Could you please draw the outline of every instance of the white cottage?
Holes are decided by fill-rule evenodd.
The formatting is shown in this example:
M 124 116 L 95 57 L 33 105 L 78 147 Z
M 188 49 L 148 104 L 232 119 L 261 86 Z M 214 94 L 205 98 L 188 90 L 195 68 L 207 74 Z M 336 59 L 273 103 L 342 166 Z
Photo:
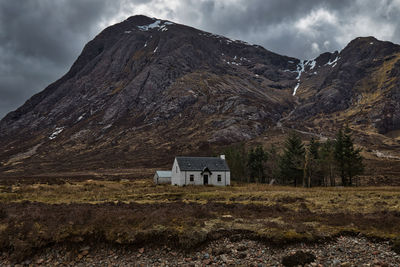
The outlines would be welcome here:
M 212 185 L 223 186 L 230 185 L 230 170 L 225 159 L 224 154 L 219 157 L 177 157 L 175 158 L 171 172 L 171 184 L 180 186 L 187 185 Z
M 171 171 L 163 171 L 157 170 L 159 171 L 156 171 L 153 179 L 155 184 L 170 184 L 171 182 Z

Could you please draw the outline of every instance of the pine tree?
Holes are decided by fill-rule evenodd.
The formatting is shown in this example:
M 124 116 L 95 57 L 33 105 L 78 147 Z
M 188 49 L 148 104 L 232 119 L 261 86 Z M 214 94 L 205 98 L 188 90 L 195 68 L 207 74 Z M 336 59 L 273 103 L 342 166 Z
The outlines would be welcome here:
M 303 184 L 304 187 L 309 187 L 313 184 L 321 185 L 321 174 L 318 162 L 319 158 L 319 151 L 320 143 L 313 138 L 310 141 L 308 148 L 306 149 L 305 156 Z
M 304 176 L 303 173 L 305 157 L 305 151 L 304 146 L 299 136 L 295 132 L 291 132 L 285 142 L 284 152 L 280 160 L 279 166 L 280 170 L 280 176 L 284 184 L 288 182 L 288 183 L 292 183 L 296 186 L 302 182 Z
M 353 177 L 357 175 L 362 173 L 364 168 L 362 161 L 362 156 L 360 155 L 361 149 L 356 149 L 354 146 L 350 128 L 347 125 L 344 132 L 341 128 L 338 132 L 335 143 L 335 158 L 337 165 L 342 181 L 342 185 L 347 186 L 351 186 L 353 183 Z
M 255 182 L 255 181 L 263 183 L 265 183 L 265 178 L 266 178 L 264 170 L 264 164 L 267 159 L 268 155 L 267 154 L 262 147 L 263 146 L 258 146 L 254 149 L 249 150 L 248 159 L 248 166 L 250 177 L 250 182 Z
M 267 157 L 268 159 L 266 163 L 266 173 L 267 181 L 265 182 L 269 183 L 273 180 L 271 179 L 276 179 L 279 175 L 279 155 L 277 150 L 275 146 L 273 145 L 271 145 L 271 146 L 266 153 L 267 153 Z
M 347 186 L 348 183 L 345 170 L 346 160 L 344 146 L 344 134 L 342 129 L 339 129 L 338 134 L 337 132 L 336 139 L 334 145 L 335 146 L 335 150 L 334 154 L 338 169 L 342 182 L 342 186 Z
M 329 139 L 324 143 L 322 143 L 320 147 L 319 154 L 318 164 L 320 167 L 322 174 L 324 182 L 323 182 L 326 187 L 329 183 L 330 185 L 331 186 L 335 186 L 335 174 L 334 176 L 335 168 L 335 150 L 334 143 Z
M 311 173 L 312 175 L 311 167 L 311 157 L 309 149 L 306 149 L 305 152 L 305 158 L 303 172 L 303 187 L 311 187 Z
M 247 181 L 247 175 L 246 171 L 247 161 L 247 154 L 245 150 L 245 148 L 243 144 L 237 144 L 239 145 L 234 145 L 224 150 L 224 153 L 231 172 L 231 176 L 232 180 L 236 181 L 240 181 L 242 182 Z
M 319 151 L 320 143 L 313 138 L 315 137 L 312 137 L 310 141 L 309 148 L 310 154 L 311 154 L 313 159 L 318 159 L 319 157 Z
M 355 176 L 362 173 L 364 169 L 363 163 L 362 162 L 361 149 L 358 149 L 354 147 L 354 145 L 350 128 L 347 125 L 344 132 L 344 152 L 346 160 L 345 169 L 346 176 L 348 177 L 348 185 L 352 185 L 354 176 Z

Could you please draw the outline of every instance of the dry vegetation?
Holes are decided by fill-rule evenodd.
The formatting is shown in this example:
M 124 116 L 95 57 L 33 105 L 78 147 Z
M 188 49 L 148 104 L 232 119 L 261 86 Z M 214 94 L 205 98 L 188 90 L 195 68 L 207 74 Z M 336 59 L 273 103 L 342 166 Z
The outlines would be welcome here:
M 236 184 L 230 187 L 176 187 L 168 185 L 154 186 L 150 180 L 99 181 L 90 180 L 82 182 L 67 182 L 62 184 L 0 185 L 0 245 L 3 251 L 9 251 L 17 261 L 41 248 L 56 243 L 86 243 L 102 241 L 114 244 L 133 245 L 167 244 L 174 247 L 189 248 L 223 236 L 237 236 L 266 241 L 278 245 L 301 241 L 316 242 L 334 237 L 340 234 L 361 234 L 373 238 L 386 238 L 394 240 L 400 233 L 400 188 L 394 187 L 326 188 L 315 188 L 309 189 L 286 187 L 274 187 L 258 184 Z

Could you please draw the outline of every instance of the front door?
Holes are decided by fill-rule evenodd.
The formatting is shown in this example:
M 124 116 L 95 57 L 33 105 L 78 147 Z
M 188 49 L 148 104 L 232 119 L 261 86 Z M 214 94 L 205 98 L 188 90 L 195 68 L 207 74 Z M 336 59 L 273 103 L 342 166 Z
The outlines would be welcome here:
M 203 175 L 204 185 L 208 185 L 208 175 L 206 174 Z

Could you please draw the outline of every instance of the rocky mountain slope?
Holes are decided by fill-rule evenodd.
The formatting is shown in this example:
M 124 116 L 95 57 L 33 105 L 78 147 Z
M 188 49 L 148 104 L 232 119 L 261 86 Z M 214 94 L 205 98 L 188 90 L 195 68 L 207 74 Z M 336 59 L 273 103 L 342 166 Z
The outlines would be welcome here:
M 259 46 L 233 40 L 168 21 L 140 16 L 134 16 L 105 30 L 88 43 L 68 73 L 0 121 L 0 176 L 20 176 L 47 175 L 105 169 L 134 169 L 147 174 L 149 169 L 169 165 L 175 155 L 191 154 L 204 155 L 221 150 L 224 146 L 238 142 L 279 142 L 287 128 L 295 128 L 306 136 L 315 135 L 329 138 L 338 126 L 348 123 L 355 129 L 358 143 L 369 148 L 374 161 L 378 152 L 395 160 L 400 149 L 400 46 L 371 37 L 355 39 L 340 52 L 322 54 L 314 60 L 305 61 L 276 54 Z

